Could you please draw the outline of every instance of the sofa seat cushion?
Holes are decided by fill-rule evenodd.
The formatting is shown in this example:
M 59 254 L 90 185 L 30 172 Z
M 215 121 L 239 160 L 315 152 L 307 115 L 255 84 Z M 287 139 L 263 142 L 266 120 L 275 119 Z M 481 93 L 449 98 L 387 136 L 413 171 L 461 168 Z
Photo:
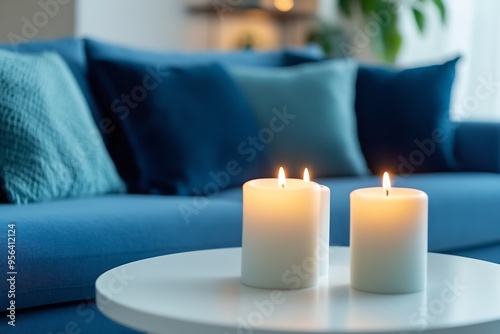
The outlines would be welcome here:
M 205 200 L 189 197 L 169 197 L 130 195 L 112 195 L 86 199 L 57 201 L 23 206 L 0 205 L 0 214 L 5 230 L 0 235 L 0 244 L 7 245 L 7 223 L 15 224 L 16 236 L 16 267 L 18 271 L 16 286 L 16 308 L 23 308 L 54 303 L 94 298 L 94 282 L 100 274 L 118 265 L 149 257 L 172 253 L 204 249 L 237 246 L 241 245 L 241 204 L 222 200 Z M 5 296 L 7 289 L 7 280 L 1 280 L 0 293 Z M 0 272 L 7 273 L 6 261 L 0 261 Z M 0 304 L 1 309 L 6 309 L 8 298 L 3 298 Z
M 429 251 L 444 252 L 452 252 L 459 249 L 474 248 L 500 243 L 500 174 L 486 173 L 455 173 L 446 173 L 415 174 L 406 178 L 398 177 L 394 178 L 393 186 L 419 189 L 427 193 L 429 198 Z M 349 193 L 355 189 L 367 187 L 377 187 L 381 185 L 381 176 L 370 176 L 366 177 L 356 177 L 321 179 L 316 181 L 331 188 L 331 215 L 330 244 L 335 245 L 349 245 L 349 238 L 350 219 L 349 212 Z M 241 202 L 241 189 L 234 188 L 221 193 L 218 198 L 231 199 L 237 202 Z

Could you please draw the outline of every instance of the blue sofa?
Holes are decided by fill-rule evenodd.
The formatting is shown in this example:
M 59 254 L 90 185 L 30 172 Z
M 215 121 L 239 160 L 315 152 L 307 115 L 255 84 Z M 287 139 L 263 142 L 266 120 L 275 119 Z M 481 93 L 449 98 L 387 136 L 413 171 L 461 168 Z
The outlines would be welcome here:
M 19 206 L 8 204 L 0 204 L 1 240 L 3 258 L 0 263 L 0 272 L 8 272 L 6 258 L 7 224 L 15 224 L 16 234 L 16 327 L 7 325 L 7 299 L 1 299 L 2 318 L 0 333 L 136 333 L 104 318 L 93 303 L 95 279 L 102 273 L 124 263 L 155 256 L 195 250 L 241 246 L 242 191 L 240 187 L 234 187 L 208 197 L 166 196 L 131 194 L 107 195 L 90 198 L 60 200 Z M 455 122 L 455 154 L 462 168 L 453 172 L 416 174 L 395 179 L 396 185 L 421 189 L 429 195 L 429 251 L 465 256 L 500 263 L 500 123 L 489 123 Z M 380 176 L 326 178 L 317 181 L 331 188 L 331 245 L 349 245 L 349 194 L 353 189 L 380 185 Z M 92 110 L 97 110 L 96 103 L 87 79 L 86 45 L 94 41 L 69 38 L 53 41 L 35 42 L 17 46 L 1 46 L 21 52 L 37 52 L 43 50 L 53 50 L 61 54 L 68 64 L 83 91 Z M 200 59 L 223 59 L 228 63 L 264 66 L 280 66 L 293 65 L 296 60 L 294 53 L 273 52 L 265 53 L 238 52 L 230 54 L 211 53 L 200 55 Z M 6 296 L 10 286 L 4 278 L 0 284 L 1 295 Z M 194 210 L 187 218 L 179 208 L 188 206 Z M 141 57 L 142 53 L 129 53 L 129 57 Z M 174 58 L 183 56 L 178 54 L 168 54 Z

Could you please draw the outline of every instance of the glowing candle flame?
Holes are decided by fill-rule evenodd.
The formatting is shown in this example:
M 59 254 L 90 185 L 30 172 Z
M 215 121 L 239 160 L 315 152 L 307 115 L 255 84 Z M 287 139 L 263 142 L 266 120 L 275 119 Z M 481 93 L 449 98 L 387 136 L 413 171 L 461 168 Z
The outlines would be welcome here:
M 386 195 L 387 196 L 389 196 L 389 192 L 391 188 L 391 183 L 389 175 L 386 171 L 383 175 L 383 188 Z
M 279 171 L 278 180 L 279 187 L 284 189 L 286 184 L 286 180 L 285 173 L 283 167 L 280 167 Z
M 310 182 L 310 178 L 309 173 L 307 168 L 305 168 L 304 171 L 303 180 L 307 182 Z

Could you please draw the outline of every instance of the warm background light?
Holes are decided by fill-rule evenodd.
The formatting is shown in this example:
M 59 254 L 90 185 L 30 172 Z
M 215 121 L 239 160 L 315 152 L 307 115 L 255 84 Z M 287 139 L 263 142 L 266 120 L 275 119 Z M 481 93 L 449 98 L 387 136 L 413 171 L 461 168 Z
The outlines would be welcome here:
M 274 3 L 275 8 L 280 11 L 285 12 L 290 11 L 294 6 L 294 1 L 292 0 L 275 0 Z

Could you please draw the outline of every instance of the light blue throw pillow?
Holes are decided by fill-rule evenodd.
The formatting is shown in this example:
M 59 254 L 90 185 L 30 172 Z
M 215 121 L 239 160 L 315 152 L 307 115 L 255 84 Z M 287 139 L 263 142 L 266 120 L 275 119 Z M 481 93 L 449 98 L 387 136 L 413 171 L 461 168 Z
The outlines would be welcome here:
M 75 80 L 64 61 L 56 53 L 45 53 L 37 55 L 26 55 L 0 50 L 0 177 L 2 187 L 9 202 L 20 204 L 61 198 L 76 197 L 123 191 L 124 187 L 106 150 L 101 137 L 91 117 L 90 111 L 82 94 Z
M 286 68 L 249 68 L 237 67 L 231 68 L 231 72 L 252 106 L 258 120 L 261 130 L 257 139 L 258 148 L 267 146 L 275 163 L 275 168 L 283 165 L 291 176 L 302 177 L 303 168 L 307 166 L 315 177 L 347 176 L 368 174 L 369 172 L 359 144 L 354 106 L 357 65 L 354 61 L 347 59 L 304 64 Z

